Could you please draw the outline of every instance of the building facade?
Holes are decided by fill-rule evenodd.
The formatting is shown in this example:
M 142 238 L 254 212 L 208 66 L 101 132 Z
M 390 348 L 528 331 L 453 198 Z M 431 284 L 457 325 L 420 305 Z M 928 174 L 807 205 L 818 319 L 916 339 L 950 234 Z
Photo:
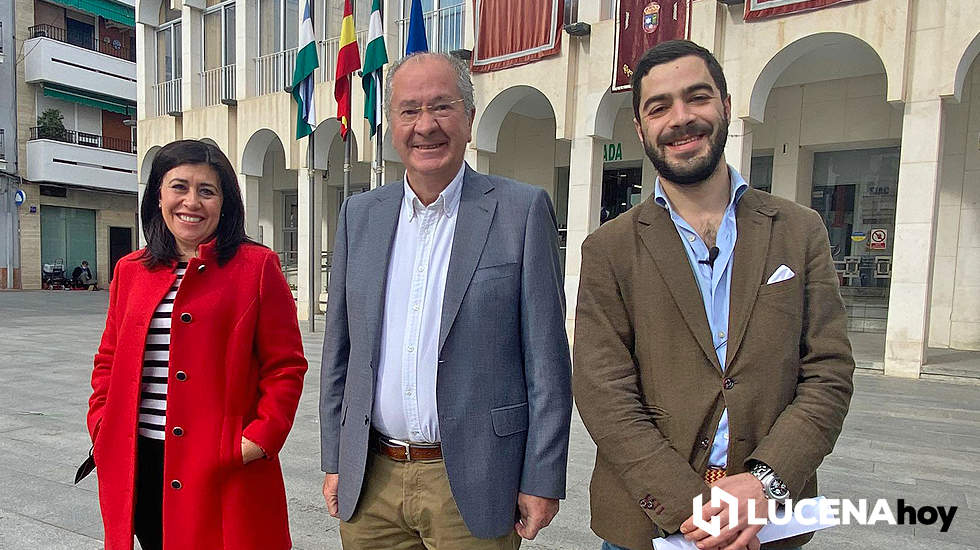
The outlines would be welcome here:
M 17 109 L 15 55 L 15 44 L 12 30 L 15 22 L 13 3 L 5 2 L 0 7 L 0 288 L 12 288 L 20 284 L 18 233 L 18 210 L 16 204 L 16 192 L 19 188 L 16 138 L 17 126 Z
M 690 0 L 690 38 L 712 50 L 725 68 L 732 100 L 732 117 L 726 157 L 754 186 L 817 209 L 827 224 L 852 330 L 885 333 L 885 374 L 918 377 L 928 346 L 980 350 L 980 67 L 980 15 L 973 0 L 874 0 L 845 2 L 824 9 L 747 22 L 743 18 L 744 3 Z M 246 205 L 248 234 L 278 251 L 304 316 L 311 300 L 322 306 L 336 220 L 343 197 L 343 147 L 334 115 L 333 82 L 342 0 L 321 0 L 313 5 L 321 68 L 317 71 L 316 106 L 321 122 L 315 133 L 313 161 L 307 162 L 308 140 L 295 140 L 296 106 L 287 92 L 295 55 L 298 0 L 139 0 L 136 7 L 138 129 L 141 190 L 157 149 L 175 138 L 207 139 L 226 151 L 238 171 Z M 573 325 L 582 241 L 593 229 L 651 195 L 656 173 L 635 136 L 630 94 L 611 92 L 618 8 L 615 0 L 564 1 L 565 22 L 587 22 L 587 34 L 562 34 L 559 53 L 529 64 L 475 75 L 477 112 L 466 161 L 477 170 L 519 179 L 547 189 L 556 205 L 564 260 L 569 329 Z M 471 2 L 459 0 L 424 0 L 430 49 L 471 52 L 477 40 Z M 362 115 L 363 94 L 354 83 L 352 193 L 371 187 L 373 149 Z M 403 51 L 410 0 L 387 0 L 384 23 L 390 60 Z M 383 182 L 398 181 L 403 171 L 386 136 L 383 149 Z M 358 38 L 363 41 L 370 2 L 360 1 L 354 10 Z M 309 250 L 321 251 L 312 263 Z
M 134 7 L 132 0 L 13 0 L 9 31 L 12 51 L 5 56 L 0 71 L 10 70 L 11 82 L 15 123 L 3 129 L 7 156 L 14 154 L 15 165 L 8 163 L 6 171 L 22 192 L 23 202 L 14 209 L 15 229 L 4 234 L 14 241 L 16 288 L 38 289 L 50 280 L 42 274 L 63 270 L 68 274 L 85 259 L 102 288 L 108 285 L 115 262 L 137 246 L 137 162 L 133 128 L 136 118 L 136 65 Z

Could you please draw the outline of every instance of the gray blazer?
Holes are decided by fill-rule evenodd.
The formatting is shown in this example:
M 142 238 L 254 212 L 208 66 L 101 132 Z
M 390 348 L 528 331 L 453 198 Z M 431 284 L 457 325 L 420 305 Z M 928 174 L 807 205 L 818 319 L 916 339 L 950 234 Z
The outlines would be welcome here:
M 502 178 L 477 173 L 466 167 L 446 286 L 439 337 L 440 347 L 437 381 L 437 407 L 444 459 L 452 492 L 465 524 L 474 536 L 487 539 L 503 535 L 513 530 L 518 492 L 549 498 L 564 498 L 571 403 L 569 350 L 564 325 L 564 299 L 558 254 L 556 218 L 545 190 Z M 349 520 L 355 511 L 364 477 L 378 363 L 389 254 L 404 193 L 403 183 L 397 182 L 350 198 L 342 207 L 334 250 L 322 360 L 320 406 L 322 471 L 339 473 L 339 509 L 342 520 Z

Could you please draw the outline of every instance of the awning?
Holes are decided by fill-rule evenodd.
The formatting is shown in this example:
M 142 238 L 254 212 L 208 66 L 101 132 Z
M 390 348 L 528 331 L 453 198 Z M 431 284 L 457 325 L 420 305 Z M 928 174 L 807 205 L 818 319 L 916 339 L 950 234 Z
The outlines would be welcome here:
M 135 26 L 135 15 L 134 8 L 107 0 L 49 0 L 55 3 L 74 9 L 102 17 L 131 27 Z
M 43 86 L 43 95 L 62 100 L 68 101 L 91 107 L 127 115 L 135 115 L 136 111 L 136 105 L 123 100 L 95 93 L 77 90 L 52 84 L 45 83 Z

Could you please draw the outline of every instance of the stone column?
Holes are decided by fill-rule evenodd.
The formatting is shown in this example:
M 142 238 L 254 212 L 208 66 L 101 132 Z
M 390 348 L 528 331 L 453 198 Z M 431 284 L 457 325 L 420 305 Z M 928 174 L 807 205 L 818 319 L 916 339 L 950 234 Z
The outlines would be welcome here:
M 137 81 L 136 96 L 137 110 L 135 118 L 139 120 L 143 120 L 151 116 L 155 116 L 157 107 L 153 87 L 158 80 L 156 73 L 155 40 L 155 28 L 147 24 L 136 22 L 136 56 L 143 62 L 137 63 Z
M 309 303 L 313 301 L 315 314 L 320 312 L 319 299 L 322 286 L 321 275 L 322 225 L 323 188 L 319 180 L 319 172 L 304 167 L 297 170 L 298 210 L 299 208 L 298 223 L 297 306 L 299 318 L 305 320 L 309 319 Z M 315 178 L 313 189 L 314 196 L 311 197 L 310 177 Z M 310 257 L 311 238 L 315 252 L 314 258 Z M 313 284 L 311 289 L 310 282 L 310 270 L 313 266 Z M 314 214 L 310 216 L 310 200 L 314 205 Z
M 245 216 L 246 232 L 249 237 L 259 242 L 263 242 L 262 228 L 259 224 L 259 205 L 261 201 L 259 193 L 260 178 L 256 176 L 252 176 L 240 173 L 239 178 L 245 209 Z
M 740 118 L 735 118 L 730 122 L 725 150 L 725 158 L 728 164 L 734 167 L 748 183 L 750 176 L 750 172 L 752 152 L 752 129 L 754 125 Z
M 925 359 L 929 321 L 939 183 L 939 167 L 942 156 L 942 101 L 938 98 L 911 102 L 905 105 L 904 112 L 893 255 L 893 269 L 891 282 L 887 323 L 884 370 L 886 375 L 917 378 Z
M 235 37 L 236 42 L 235 77 L 236 98 L 240 100 L 255 95 L 255 67 L 254 60 L 258 55 L 258 42 L 255 38 L 255 34 L 258 24 L 258 2 L 247 0 L 236 0 L 235 11 L 236 22 Z
M 578 287 L 581 270 L 581 246 L 587 236 L 599 226 L 599 217 L 601 201 L 603 160 L 601 147 L 598 139 L 592 136 L 571 139 L 567 225 L 567 243 L 565 267 L 566 317 L 566 329 L 571 340 L 573 331 Z
M 490 173 L 490 153 L 470 147 L 468 147 L 465 152 L 465 160 L 471 168 L 478 172 L 486 174 Z
M 201 9 L 186 2 L 182 6 L 181 31 L 181 52 L 182 57 L 181 68 L 182 72 L 181 91 L 182 97 L 181 108 L 185 111 L 200 107 L 203 103 L 202 99 L 200 71 L 203 53 L 202 42 L 202 30 L 203 22 Z
M 653 164 L 645 154 L 642 159 L 641 178 L 641 201 L 645 201 L 650 196 L 654 194 L 655 186 L 658 173 Z

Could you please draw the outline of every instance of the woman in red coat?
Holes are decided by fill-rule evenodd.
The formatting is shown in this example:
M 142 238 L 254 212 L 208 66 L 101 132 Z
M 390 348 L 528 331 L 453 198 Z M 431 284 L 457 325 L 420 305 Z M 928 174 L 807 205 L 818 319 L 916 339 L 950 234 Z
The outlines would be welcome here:
M 106 325 L 94 366 L 87 424 L 93 441 L 107 550 L 132 549 L 134 533 L 144 549 L 192 549 L 277 550 L 290 548 L 285 494 L 278 454 L 291 427 L 307 370 L 292 296 L 274 252 L 247 239 L 244 227 L 244 208 L 234 170 L 223 153 L 213 145 L 185 139 L 163 147 L 154 160 L 140 210 L 147 247 L 119 260 L 112 283 Z

